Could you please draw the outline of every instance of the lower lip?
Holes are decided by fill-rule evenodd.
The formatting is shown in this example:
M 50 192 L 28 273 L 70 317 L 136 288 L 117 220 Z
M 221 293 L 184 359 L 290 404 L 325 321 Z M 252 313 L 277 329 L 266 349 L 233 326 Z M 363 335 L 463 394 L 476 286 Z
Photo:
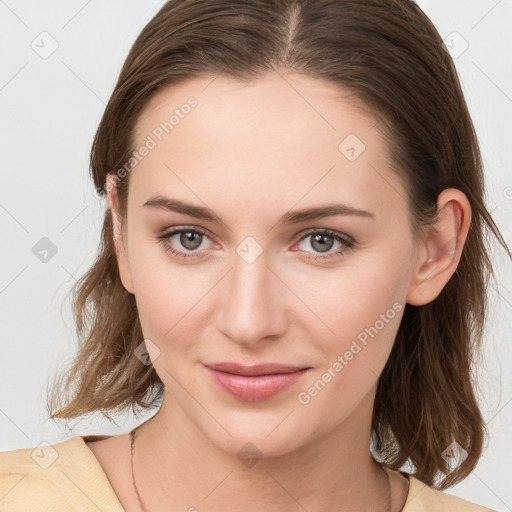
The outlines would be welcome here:
M 290 373 L 286 373 L 256 376 L 245 376 L 232 374 L 215 370 L 205 367 L 212 379 L 224 390 L 233 396 L 239 399 L 250 402 L 265 400 L 274 396 L 296 383 L 309 369 L 305 369 Z

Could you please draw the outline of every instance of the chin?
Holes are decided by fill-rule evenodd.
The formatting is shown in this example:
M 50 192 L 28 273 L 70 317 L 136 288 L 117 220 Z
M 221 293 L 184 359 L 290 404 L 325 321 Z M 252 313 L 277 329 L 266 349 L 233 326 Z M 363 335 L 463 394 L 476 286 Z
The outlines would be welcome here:
M 314 434 L 314 428 L 308 434 L 304 424 L 299 424 L 296 418 L 292 419 L 293 414 L 286 418 L 289 411 L 280 415 L 273 414 L 266 422 L 264 418 L 248 418 L 242 419 L 238 413 L 230 418 L 219 418 L 219 422 L 227 431 L 211 424 L 199 426 L 212 443 L 225 452 L 237 456 L 243 464 L 249 467 L 260 459 L 287 455 L 309 442 Z

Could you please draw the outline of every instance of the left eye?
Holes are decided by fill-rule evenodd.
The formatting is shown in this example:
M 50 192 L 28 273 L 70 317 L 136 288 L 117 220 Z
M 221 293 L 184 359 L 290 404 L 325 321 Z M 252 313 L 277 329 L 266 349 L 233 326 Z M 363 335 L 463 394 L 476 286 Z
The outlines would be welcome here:
M 204 238 L 209 238 L 205 232 L 196 228 L 179 228 L 158 236 L 159 242 L 163 243 L 164 249 L 172 254 L 181 258 L 199 257 L 200 250 L 198 250 L 201 245 Z M 342 234 L 328 230 L 315 230 L 305 234 L 299 241 L 299 244 L 308 238 L 312 237 L 308 245 L 323 253 L 327 253 L 333 246 L 335 241 L 343 246 L 338 250 L 325 255 L 326 256 L 316 253 L 311 253 L 305 257 L 309 259 L 320 261 L 343 255 L 348 250 L 354 246 L 355 242 L 352 238 Z M 179 244 L 186 249 L 184 251 L 174 248 L 170 241 L 175 235 L 179 235 Z
M 309 254 L 306 258 L 320 261 L 336 257 L 340 257 L 348 250 L 352 248 L 355 244 L 353 239 L 345 235 L 328 230 L 315 230 L 304 235 L 299 242 L 301 242 L 310 237 L 312 237 L 308 245 L 322 252 L 328 252 L 334 244 L 334 241 L 339 243 L 343 246 L 338 251 L 332 252 L 324 256 L 315 254 Z

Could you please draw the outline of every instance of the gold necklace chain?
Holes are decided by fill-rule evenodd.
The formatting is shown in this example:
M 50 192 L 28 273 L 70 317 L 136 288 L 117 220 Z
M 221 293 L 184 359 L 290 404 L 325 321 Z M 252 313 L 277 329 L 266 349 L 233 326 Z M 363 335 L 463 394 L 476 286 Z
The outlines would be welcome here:
M 135 440 L 136 434 L 138 427 L 130 431 L 131 447 L 131 469 L 133 485 L 141 508 L 144 512 L 148 512 L 144 506 L 135 481 L 133 461 L 133 457 Z M 384 469 L 387 479 L 387 488 L 388 506 L 385 512 L 391 512 L 391 489 L 390 480 L 388 472 Z

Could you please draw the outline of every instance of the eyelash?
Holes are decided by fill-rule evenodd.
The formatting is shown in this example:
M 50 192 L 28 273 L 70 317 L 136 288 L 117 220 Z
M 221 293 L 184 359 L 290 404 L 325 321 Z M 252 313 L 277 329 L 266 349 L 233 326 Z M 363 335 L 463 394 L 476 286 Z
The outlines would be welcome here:
M 344 245 L 340 250 L 325 256 L 317 256 L 310 254 L 304 257 L 311 260 L 323 262 L 333 258 L 340 257 L 346 252 L 355 246 L 355 241 L 351 238 L 345 235 L 341 235 L 333 231 L 325 229 L 317 229 L 307 232 L 298 242 L 298 243 L 311 236 L 321 234 L 330 237 Z M 164 250 L 176 256 L 184 259 L 189 258 L 197 258 L 196 253 L 187 253 L 175 249 L 168 245 L 168 241 L 173 235 L 185 232 L 197 233 L 209 238 L 206 232 L 198 228 L 181 228 L 172 230 L 157 237 L 159 243 L 163 244 Z

